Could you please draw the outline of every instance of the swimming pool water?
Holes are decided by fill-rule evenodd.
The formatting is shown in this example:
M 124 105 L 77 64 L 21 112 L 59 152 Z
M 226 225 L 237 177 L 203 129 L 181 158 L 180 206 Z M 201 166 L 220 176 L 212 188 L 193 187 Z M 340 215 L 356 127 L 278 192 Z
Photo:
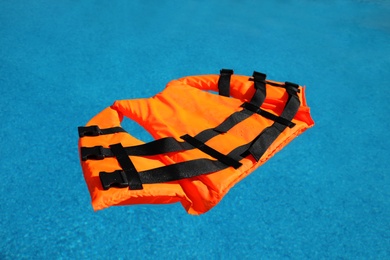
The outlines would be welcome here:
M 189 1 L 54 1 L 40 0 L 31 2 L 17 1 L 0 1 L 0 140 L 1 148 L 0 179 L 0 259 L 324 259 L 388 259 L 390 255 L 390 144 L 389 137 L 390 25 L 388 1 L 252 1 L 193 0 Z M 200 217 L 188 216 L 179 204 L 114 207 L 94 213 L 82 174 L 77 149 L 77 126 L 83 125 L 94 115 L 117 100 L 151 96 L 162 90 L 169 80 L 188 75 L 218 73 L 221 68 L 233 68 L 236 74 L 250 75 L 255 70 L 265 72 L 270 79 L 295 82 L 306 86 L 307 99 L 316 124 L 247 178 L 235 186 L 215 208 Z M 149 136 L 131 123 L 126 128 L 144 140 Z

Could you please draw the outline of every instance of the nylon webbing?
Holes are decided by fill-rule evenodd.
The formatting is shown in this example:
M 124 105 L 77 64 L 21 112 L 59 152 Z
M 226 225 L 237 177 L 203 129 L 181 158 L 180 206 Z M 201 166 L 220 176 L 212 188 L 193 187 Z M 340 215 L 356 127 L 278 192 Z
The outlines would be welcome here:
M 232 114 L 227 118 L 219 125 L 216 127 L 211 129 L 207 129 L 198 134 L 195 138 L 204 142 L 222 133 L 226 133 L 228 131 L 233 127 L 239 123 L 250 117 L 254 112 L 249 110 L 243 109 Z M 254 85 L 255 89 L 255 92 L 252 97 L 250 103 L 254 106 L 260 107 L 263 103 L 265 99 L 266 95 L 266 89 L 265 84 L 266 74 L 261 73 L 254 71 L 253 76 Z
M 181 162 L 176 164 L 160 167 L 149 170 L 138 172 L 140 179 L 143 184 L 149 184 L 166 182 L 173 181 L 194 177 L 213 172 L 229 167 L 224 164 L 218 161 L 214 161 L 209 159 L 198 159 L 185 162 Z M 123 180 L 123 170 L 117 170 L 113 172 L 100 172 L 99 176 L 103 186 L 106 190 L 111 187 L 126 187 L 128 186 L 126 182 L 128 180 Z
M 266 74 L 254 71 L 253 76 L 254 86 L 256 90 L 250 102 L 252 104 L 256 106 L 260 107 L 264 101 L 266 96 L 266 89 L 265 85 L 266 83 L 265 78 L 266 80 Z
M 229 97 L 230 95 L 230 82 L 231 76 L 234 72 L 233 70 L 227 69 L 224 69 L 220 70 L 220 76 L 218 82 L 219 95 Z
M 262 133 L 256 138 L 251 146 L 247 151 L 258 161 L 268 148 L 275 140 L 279 135 L 287 126 L 278 122 L 274 122 L 271 126 L 264 129 Z M 288 100 L 282 113 L 280 117 L 285 119 L 291 121 L 297 112 L 300 106 L 300 101 L 297 92 L 299 86 L 293 83 L 286 82 L 286 90 L 289 96 Z
M 125 175 L 122 174 L 121 177 L 125 179 L 123 180 L 128 183 L 129 188 L 132 190 L 136 190 L 143 189 L 142 183 L 140 179 L 140 177 L 135 167 L 128 156 L 121 143 L 117 143 L 119 144 L 110 145 L 110 147 L 118 162 L 122 168 Z
M 295 125 L 296 124 L 280 116 L 277 116 L 269 112 L 258 107 L 252 105 L 252 104 L 246 102 L 241 106 L 244 108 L 251 111 L 256 113 L 266 118 L 274 121 L 287 126 L 290 128 L 294 127 Z
M 243 121 L 252 115 L 254 113 L 247 113 L 246 111 L 242 110 L 236 112 L 232 114 L 221 123 L 221 124 L 214 128 L 204 130 L 195 136 L 198 140 L 205 142 L 222 133 L 225 133 L 237 124 Z
M 205 159 L 197 159 L 160 167 L 144 171 L 138 172 L 142 184 L 149 184 L 166 182 L 179 180 L 198 176 L 222 170 L 228 168 L 229 166 L 217 160 Z M 123 179 L 124 172 L 121 170 L 117 170 L 113 172 L 100 172 L 99 175 L 103 186 L 106 190 L 110 187 L 128 187 L 128 179 Z M 251 143 L 238 147 L 227 155 L 237 161 L 240 161 L 242 158 L 241 154 L 249 147 Z
M 228 156 L 221 153 L 202 142 L 191 136 L 187 134 L 180 137 L 185 141 L 193 146 L 198 149 L 214 158 L 228 166 L 231 166 L 236 169 L 240 167 L 242 164 L 238 161 Z
M 151 141 L 151 142 L 139 145 L 127 147 L 124 147 L 124 149 L 128 155 L 139 156 L 150 156 L 167 153 L 174 152 L 182 151 L 187 150 L 195 148 L 189 144 L 185 142 L 178 142 L 175 138 L 171 137 L 167 137 Z M 96 160 L 103 159 L 106 157 L 113 157 L 114 155 L 110 148 L 104 148 L 101 146 L 96 146 L 94 147 L 81 147 L 80 151 L 82 160 L 94 159 Z

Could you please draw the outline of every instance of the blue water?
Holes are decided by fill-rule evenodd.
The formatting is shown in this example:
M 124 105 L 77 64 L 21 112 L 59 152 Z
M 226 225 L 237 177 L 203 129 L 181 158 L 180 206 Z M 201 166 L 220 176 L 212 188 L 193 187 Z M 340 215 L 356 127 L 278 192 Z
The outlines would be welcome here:
M 307 0 L 253 1 L 192 0 L 188 1 L 100 1 L 44 0 L 28 1 L 0 1 L 0 249 L 0 259 L 297 259 L 390 259 L 390 253 L 390 122 L 389 114 L 390 106 L 390 5 L 388 1 L 311 1 Z M 307 97 L 316 125 L 294 141 L 258 170 L 234 187 L 221 202 L 209 212 L 198 217 L 186 214 L 180 204 L 114 207 L 98 212 L 92 211 L 89 194 L 80 169 L 77 148 L 77 126 L 83 125 L 95 114 L 116 100 L 151 96 L 162 90 L 169 80 L 188 75 L 218 73 L 220 68 L 234 68 L 236 74 L 250 75 L 255 70 L 265 72 L 270 79 L 295 82 L 307 86 Z M 149 137 L 130 123 L 129 130 L 143 138 Z

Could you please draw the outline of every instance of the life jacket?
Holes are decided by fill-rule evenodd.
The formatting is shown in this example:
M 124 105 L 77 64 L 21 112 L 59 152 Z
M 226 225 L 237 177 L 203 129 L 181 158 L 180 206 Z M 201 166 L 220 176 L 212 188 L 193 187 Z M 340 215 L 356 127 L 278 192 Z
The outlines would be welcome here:
M 149 98 L 116 101 L 91 119 L 86 126 L 78 128 L 79 134 L 79 150 L 82 169 L 92 200 L 93 210 L 99 210 L 115 205 L 181 203 L 189 214 L 202 214 L 214 207 L 234 185 L 256 169 L 296 137 L 314 124 L 306 104 L 303 87 L 289 82 L 283 83 L 267 80 L 265 74 L 254 72 L 252 77 L 238 75 L 234 75 L 232 70 L 222 69 L 220 75 L 189 76 L 169 82 L 163 91 Z M 146 143 L 132 136 L 121 127 L 122 117 L 127 117 L 142 125 L 156 140 Z

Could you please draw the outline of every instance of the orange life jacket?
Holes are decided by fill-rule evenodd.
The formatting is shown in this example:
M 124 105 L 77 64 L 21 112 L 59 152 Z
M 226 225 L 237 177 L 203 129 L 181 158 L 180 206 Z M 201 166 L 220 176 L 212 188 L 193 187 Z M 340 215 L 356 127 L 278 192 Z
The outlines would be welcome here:
M 105 109 L 91 119 L 85 127 L 79 127 L 79 149 L 83 173 L 91 195 L 93 208 L 98 210 L 115 205 L 175 203 L 180 201 L 189 214 L 205 213 L 218 203 L 231 187 L 252 172 L 301 133 L 314 124 L 306 104 L 303 87 L 289 82 L 282 83 L 266 80 L 266 75 L 255 71 L 253 77 L 233 75 L 233 71 L 222 69 L 220 75 L 189 76 L 169 82 L 164 90 L 151 98 L 116 101 L 113 105 Z M 132 136 L 120 126 L 124 116 L 139 123 L 156 139 L 146 144 Z

